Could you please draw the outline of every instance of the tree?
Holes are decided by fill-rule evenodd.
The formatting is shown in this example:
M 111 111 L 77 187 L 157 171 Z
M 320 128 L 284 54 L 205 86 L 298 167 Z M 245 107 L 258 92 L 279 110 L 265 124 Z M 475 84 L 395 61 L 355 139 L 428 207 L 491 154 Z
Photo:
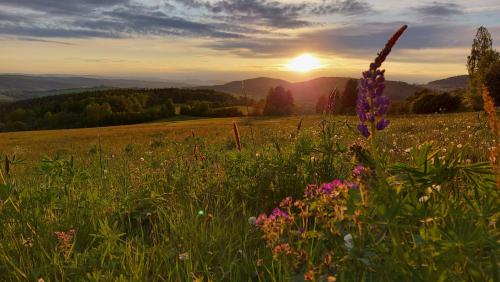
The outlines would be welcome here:
M 161 117 L 170 117 L 175 116 L 175 106 L 172 100 L 173 99 L 168 99 L 160 108 L 160 113 Z
M 460 95 L 451 94 L 446 92 L 444 93 L 435 93 L 427 90 L 423 90 L 423 91 L 415 95 L 416 98 L 412 99 L 410 106 L 410 113 L 421 114 L 437 113 L 450 112 L 456 112 L 460 110 L 462 105 L 462 99 Z
M 323 95 L 319 97 L 317 102 L 316 105 L 316 113 L 318 114 L 322 114 L 325 110 L 327 106 L 328 102 L 328 98 L 325 96 Z
M 493 64 L 499 60 L 499 54 L 493 50 L 493 42 L 491 38 L 491 35 L 485 27 L 481 26 L 477 31 L 476 36 L 473 42 L 470 55 L 467 59 L 467 67 L 469 75 L 469 79 L 467 95 L 467 101 L 470 107 L 474 110 L 480 110 L 482 106 L 481 86 L 485 83 L 485 77 L 492 64 Z
M 294 109 L 294 101 L 292 93 L 288 90 L 285 90 L 283 87 L 279 86 L 278 87 L 270 89 L 266 99 L 266 105 L 264 109 L 264 115 L 278 116 L 282 116 L 291 115 Z
M 98 104 L 94 102 L 90 102 L 86 107 L 85 110 L 85 118 L 88 125 L 97 125 L 102 124 L 103 121 L 107 118 L 111 116 L 113 112 L 109 103 Z
M 485 76 L 484 83 L 493 99 L 494 99 L 496 106 L 500 105 L 500 60 L 496 62 L 490 67 Z
M 357 96 L 359 91 L 358 85 L 358 81 L 355 79 L 349 79 L 342 94 L 340 98 L 339 104 L 339 108 L 337 112 L 344 113 L 353 113 L 355 110 L 357 100 Z

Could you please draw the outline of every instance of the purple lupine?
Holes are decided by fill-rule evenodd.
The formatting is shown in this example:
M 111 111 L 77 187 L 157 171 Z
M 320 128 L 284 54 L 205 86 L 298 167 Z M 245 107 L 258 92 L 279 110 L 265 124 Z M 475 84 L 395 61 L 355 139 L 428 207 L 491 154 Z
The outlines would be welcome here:
M 387 113 L 389 102 L 388 97 L 383 95 L 385 87 L 385 70 L 381 70 L 379 69 L 400 37 L 407 28 L 406 24 L 395 33 L 387 43 L 384 48 L 370 65 L 369 70 L 364 72 L 360 82 L 360 91 L 357 100 L 356 110 L 360 123 L 357 127 L 359 132 L 366 138 L 370 137 L 375 132 L 370 132 L 370 129 L 367 124 L 372 124 L 371 130 L 383 130 L 389 125 L 390 121 L 382 117 Z

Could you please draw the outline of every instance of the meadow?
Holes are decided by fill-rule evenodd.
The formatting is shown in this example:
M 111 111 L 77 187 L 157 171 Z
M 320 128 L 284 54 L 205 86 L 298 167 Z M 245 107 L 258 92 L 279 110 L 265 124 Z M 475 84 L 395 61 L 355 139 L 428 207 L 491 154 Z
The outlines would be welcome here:
M 380 166 L 371 167 L 369 157 L 363 149 L 370 146 L 356 129 L 357 118 L 346 116 L 313 116 L 274 118 L 205 119 L 98 128 L 8 133 L 0 133 L 0 150 L 3 160 L 0 193 L 0 281 L 366 281 L 498 281 L 498 232 L 496 225 L 500 211 L 498 192 L 489 160 L 490 152 L 496 141 L 489 130 L 487 115 L 475 113 L 458 114 L 391 117 L 391 126 L 377 134 Z M 304 191 L 335 179 L 346 179 L 360 184 L 358 188 L 336 196 L 335 202 L 311 200 Z M 301 199 L 316 220 L 294 210 L 300 205 L 290 206 L 292 200 Z M 309 224 L 298 236 L 296 224 L 289 224 L 291 215 L 300 222 Z M 281 218 L 274 208 L 279 205 L 287 212 Z M 353 172 L 362 163 L 364 172 Z M 342 192 L 347 182 L 337 187 Z M 339 207 L 334 213 L 327 207 Z

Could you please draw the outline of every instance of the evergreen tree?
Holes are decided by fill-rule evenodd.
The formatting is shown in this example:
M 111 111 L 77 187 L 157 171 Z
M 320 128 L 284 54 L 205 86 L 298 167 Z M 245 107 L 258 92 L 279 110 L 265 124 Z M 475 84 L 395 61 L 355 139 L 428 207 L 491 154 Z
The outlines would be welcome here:
M 347 83 L 339 101 L 339 108 L 337 112 L 344 113 L 354 113 L 356 105 L 358 92 L 359 92 L 358 83 L 359 82 L 355 79 L 350 79 Z
M 270 89 L 266 99 L 266 105 L 264 109 L 264 115 L 278 116 L 282 116 L 291 115 L 294 109 L 294 101 L 292 93 L 288 90 L 285 90 L 283 87 L 279 86 L 278 87 Z

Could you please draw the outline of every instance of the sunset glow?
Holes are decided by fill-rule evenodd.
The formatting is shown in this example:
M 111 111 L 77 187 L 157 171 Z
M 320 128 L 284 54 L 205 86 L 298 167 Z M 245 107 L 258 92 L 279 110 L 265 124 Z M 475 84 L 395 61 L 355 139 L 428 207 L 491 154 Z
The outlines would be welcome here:
M 292 71 L 299 72 L 308 72 L 317 69 L 321 68 L 321 66 L 320 62 L 317 58 L 312 55 L 308 54 L 304 54 L 297 57 L 295 58 L 289 62 L 286 66 L 287 69 Z

